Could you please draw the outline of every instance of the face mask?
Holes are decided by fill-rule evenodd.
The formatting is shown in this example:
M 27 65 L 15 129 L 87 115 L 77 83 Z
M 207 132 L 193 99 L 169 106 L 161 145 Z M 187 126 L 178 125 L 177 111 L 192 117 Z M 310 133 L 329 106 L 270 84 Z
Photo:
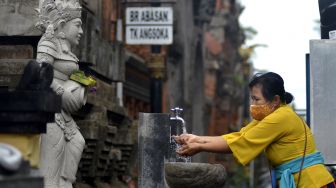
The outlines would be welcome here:
M 250 112 L 253 119 L 260 121 L 270 114 L 274 111 L 274 109 L 271 105 L 267 104 L 263 104 L 265 105 L 250 105 Z

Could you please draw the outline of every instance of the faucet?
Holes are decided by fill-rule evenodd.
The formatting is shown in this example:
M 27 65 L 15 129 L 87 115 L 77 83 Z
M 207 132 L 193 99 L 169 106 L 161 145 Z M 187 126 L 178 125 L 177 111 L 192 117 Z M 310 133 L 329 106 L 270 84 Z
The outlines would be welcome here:
M 180 115 L 183 110 L 182 108 L 176 107 L 171 109 L 172 115 L 170 118 L 170 120 L 177 120 L 181 122 L 182 129 L 182 133 L 185 134 L 187 133 L 185 125 L 185 122 L 183 118 L 181 117 L 180 116 Z

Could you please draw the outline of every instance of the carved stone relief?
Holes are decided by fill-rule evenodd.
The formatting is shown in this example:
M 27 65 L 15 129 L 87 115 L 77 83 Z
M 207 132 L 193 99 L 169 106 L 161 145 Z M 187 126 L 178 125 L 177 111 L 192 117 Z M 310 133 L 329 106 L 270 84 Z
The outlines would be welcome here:
M 18 36 L 16 35 L 25 36 L 37 36 L 41 34 L 41 32 L 35 28 L 35 24 L 38 18 L 35 11 L 33 7 L 38 8 L 38 0 L 0 0 L 0 36 Z

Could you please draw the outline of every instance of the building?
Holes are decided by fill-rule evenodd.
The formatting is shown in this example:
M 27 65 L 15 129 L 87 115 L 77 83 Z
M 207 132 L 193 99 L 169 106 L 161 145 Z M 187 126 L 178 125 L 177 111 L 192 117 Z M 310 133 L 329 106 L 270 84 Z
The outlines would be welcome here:
M 154 102 L 153 93 L 162 97 L 154 100 L 159 101 L 160 112 L 169 113 L 170 108 L 178 106 L 184 109 L 183 116 L 187 123 L 187 132 L 203 135 L 219 135 L 238 130 L 248 119 L 248 94 L 247 85 L 251 70 L 251 66 L 240 52 L 241 47 L 245 40 L 244 31 L 240 26 L 238 19 L 244 8 L 235 0 L 167 0 L 155 1 L 155 5 L 172 6 L 174 14 L 173 35 L 173 44 L 157 48 L 154 56 L 152 47 L 148 45 L 125 45 L 125 13 L 126 7 L 135 6 L 153 6 L 153 1 L 147 0 L 80 0 L 83 8 L 82 17 L 84 34 L 75 53 L 80 58 L 80 68 L 97 79 L 97 92 L 89 94 L 87 104 L 74 116 L 86 141 L 86 147 L 84 151 L 78 172 L 77 187 L 100 187 L 104 186 L 125 187 L 125 183 L 121 183 L 126 175 L 136 178 L 136 159 L 137 121 L 139 112 L 150 112 Z M 33 9 L 38 7 L 41 0 L 18 1 L 1 1 L 0 6 L 0 89 L 13 89 L 21 75 L 24 65 L 30 59 L 36 58 L 37 44 L 42 33 L 33 27 L 38 17 Z M 223 163 L 231 173 L 241 169 L 236 165 L 232 165 L 233 158 L 226 155 L 202 154 L 194 157 L 194 161 L 202 162 Z M 161 83 L 160 87 L 153 88 L 152 83 Z

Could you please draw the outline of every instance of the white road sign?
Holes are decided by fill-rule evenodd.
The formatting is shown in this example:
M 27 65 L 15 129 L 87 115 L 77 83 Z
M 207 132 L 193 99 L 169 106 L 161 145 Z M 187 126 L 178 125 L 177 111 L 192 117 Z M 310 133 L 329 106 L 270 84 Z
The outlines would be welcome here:
M 130 7 L 126 8 L 126 24 L 129 25 L 169 25 L 173 24 L 173 12 L 172 7 Z
M 172 43 L 173 41 L 173 31 L 172 26 L 127 26 L 126 29 L 126 43 L 129 44 L 160 44 L 167 45 Z
M 173 43 L 173 12 L 172 7 L 128 7 L 126 10 L 126 44 L 132 44 L 137 45 L 141 44 L 152 45 L 150 44 L 159 45 L 167 45 Z

